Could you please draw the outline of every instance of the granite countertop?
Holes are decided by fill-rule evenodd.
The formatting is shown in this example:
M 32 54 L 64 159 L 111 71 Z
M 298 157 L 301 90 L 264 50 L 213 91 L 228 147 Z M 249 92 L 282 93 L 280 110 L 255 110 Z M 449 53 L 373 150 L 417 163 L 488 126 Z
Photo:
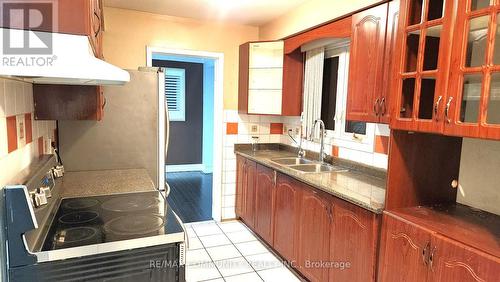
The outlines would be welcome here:
M 342 159 L 329 159 L 331 163 L 349 168 L 348 172 L 307 173 L 300 172 L 284 166 L 272 162 L 271 159 L 287 157 L 297 157 L 296 152 L 286 149 L 286 146 L 261 149 L 254 152 L 248 146 L 240 145 L 235 145 L 235 153 L 249 159 L 292 177 L 306 184 L 359 206 L 372 212 L 380 214 L 384 210 L 386 181 L 386 174 L 379 169 L 371 169 L 361 165 L 357 169 L 356 165 L 348 161 L 344 163 Z
M 106 195 L 120 193 L 147 191 L 154 191 L 155 187 L 149 175 L 145 169 L 126 169 L 122 170 L 106 170 L 92 171 L 66 172 L 61 181 L 57 181 L 60 186 L 60 195 L 62 198 L 69 197 L 94 196 L 99 195 Z

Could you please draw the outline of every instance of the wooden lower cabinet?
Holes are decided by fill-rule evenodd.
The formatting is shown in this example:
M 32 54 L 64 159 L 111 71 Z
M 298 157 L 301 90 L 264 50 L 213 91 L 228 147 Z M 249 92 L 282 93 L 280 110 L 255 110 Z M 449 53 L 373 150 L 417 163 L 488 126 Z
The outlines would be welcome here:
M 330 268 L 329 275 L 329 281 L 376 281 L 376 270 L 378 243 L 378 238 L 380 215 L 371 212 L 339 199 L 334 199 L 333 214 L 333 224 L 331 229 L 330 240 L 331 261 L 334 263 Z
M 273 236 L 272 232 L 273 196 L 274 195 L 275 179 L 276 175 L 274 170 L 261 165 L 257 165 L 255 192 L 255 230 L 259 236 L 260 236 L 266 241 L 272 243 Z
M 299 226 L 301 191 L 300 186 L 302 186 L 301 182 L 296 181 L 291 178 L 278 173 L 275 192 L 274 219 L 273 247 L 283 258 L 290 262 L 297 263 L 298 258 L 297 249 L 299 240 L 297 231 Z
M 500 270 L 500 259 L 437 233 L 424 228 L 386 212 L 383 218 L 381 241 L 381 252 L 379 260 L 379 281 L 451 281 L 498 281 Z
M 255 210 L 255 187 L 256 167 L 256 163 L 239 156 L 237 156 L 237 172 L 236 195 L 236 205 L 235 209 L 237 217 L 241 218 L 250 228 L 254 228 Z
M 378 280 L 386 282 L 392 281 L 396 282 L 403 281 L 426 281 L 428 273 L 428 264 L 425 258 L 428 253 L 430 246 L 431 232 L 430 232 L 402 219 L 398 219 L 387 214 L 384 214 L 383 218 L 381 238 L 381 250 L 379 264 L 379 273 Z
M 235 211 L 236 217 L 242 218 L 245 216 L 244 211 L 244 203 L 245 197 L 244 190 L 246 190 L 246 184 L 247 180 L 246 167 L 246 159 L 240 156 L 236 156 L 236 167 L 237 165 L 236 174 L 236 180 Z
M 322 192 L 299 181 L 237 155 L 236 214 L 256 233 L 285 260 L 306 278 L 311 281 L 375 281 L 376 257 L 380 216 L 355 205 Z
M 500 274 L 500 259 L 482 252 L 440 235 L 434 235 L 431 241 L 431 250 L 429 254 L 430 264 L 430 272 L 431 281 L 449 282 L 462 281 L 498 281 Z
M 299 228 L 299 242 L 298 246 L 299 262 L 299 269 L 302 274 L 311 281 L 328 281 L 328 269 L 323 264 L 329 262 L 330 246 L 330 231 L 332 219 L 331 210 L 331 203 L 329 198 L 314 190 L 306 188 L 302 191 L 301 208 Z

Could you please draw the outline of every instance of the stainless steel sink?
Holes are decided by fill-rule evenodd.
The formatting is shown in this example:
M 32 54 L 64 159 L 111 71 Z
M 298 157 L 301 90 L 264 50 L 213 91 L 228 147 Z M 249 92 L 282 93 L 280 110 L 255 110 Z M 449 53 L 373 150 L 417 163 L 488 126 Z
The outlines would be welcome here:
M 310 164 L 314 163 L 313 161 L 301 158 L 295 157 L 286 157 L 288 158 L 283 158 L 271 159 L 271 161 L 281 165 L 287 166 L 300 165 L 306 164 Z
M 346 172 L 349 170 L 347 169 L 342 167 L 329 165 L 330 164 L 321 164 L 317 163 L 319 164 L 307 164 L 295 165 L 289 166 L 289 168 L 305 173 L 317 173 L 336 172 Z

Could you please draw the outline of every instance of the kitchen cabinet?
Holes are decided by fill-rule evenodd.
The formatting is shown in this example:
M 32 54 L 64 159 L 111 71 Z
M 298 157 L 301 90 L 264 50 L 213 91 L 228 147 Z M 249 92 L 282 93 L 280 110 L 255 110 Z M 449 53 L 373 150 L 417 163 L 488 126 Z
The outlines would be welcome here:
M 255 230 L 264 240 L 272 244 L 273 240 L 272 228 L 273 212 L 274 192 L 276 184 L 276 178 L 277 176 L 275 171 L 262 165 L 257 165 L 256 177 L 255 194 Z
M 395 53 L 394 59 L 397 63 L 394 68 L 394 78 L 391 88 L 391 98 L 394 102 L 393 109 L 393 116 L 391 120 L 391 128 L 395 129 L 436 133 L 443 133 L 445 105 L 447 101 L 447 91 L 450 69 L 450 55 L 453 42 L 452 38 L 454 23 L 453 14 L 454 6 L 457 1 L 427 1 L 417 0 L 401 0 L 399 20 L 397 31 Z
M 236 187 L 235 194 L 236 192 L 235 199 L 235 213 L 237 218 L 243 218 L 244 216 L 245 196 L 244 191 L 246 188 L 246 186 L 244 190 L 244 186 L 247 182 L 246 173 L 246 159 L 242 157 L 237 155 L 236 158 Z
M 392 217 L 384 213 L 382 226 L 380 255 L 378 279 L 380 281 L 388 282 L 392 281 L 396 282 L 403 281 L 426 281 L 428 276 L 428 263 L 427 259 L 430 247 L 431 232 L 409 222 Z
M 43 7 L 35 6 L 33 2 L 26 1 L 26 3 L 4 3 L 4 5 L 14 5 L 17 9 L 25 7 L 40 9 L 43 15 L 51 13 L 55 19 L 51 22 L 47 20 L 40 25 L 34 27 L 30 26 L 29 30 L 39 31 L 63 33 L 89 36 L 88 37 L 96 57 L 102 58 L 102 35 L 104 24 L 102 9 L 102 0 L 48 0 L 43 2 L 44 6 L 47 3 L 52 5 L 46 12 L 47 6 Z M 18 18 L 12 18 L 8 23 L 7 21 L 0 23 L 1 27 L 7 28 L 28 29 L 22 17 Z
M 377 254 L 378 248 L 379 216 L 371 212 L 339 199 L 334 199 L 333 214 L 333 222 L 330 235 L 330 250 L 331 252 L 330 261 L 344 264 L 344 267 L 332 267 L 329 271 L 329 281 L 376 281 L 376 276 Z
M 256 163 L 241 157 L 237 157 L 237 176 L 236 199 L 236 215 L 240 217 L 250 228 L 255 228 L 255 207 L 256 185 Z
M 251 114 L 282 115 L 301 115 L 300 102 L 301 92 L 297 90 L 301 86 L 303 62 L 300 51 L 284 55 L 284 41 L 267 41 L 265 42 L 249 42 L 241 45 L 239 51 L 239 82 L 238 109 L 240 113 Z
M 390 212 L 384 213 L 381 241 L 381 252 L 379 266 L 379 281 L 386 281 L 496 281 L 500 270 L 500 259 L 496 257 L 449 238 L 421 225 L 406 220 Z M 416 215 L 414 209 L 407 216 L 427 217 L 426 213 L 421 210 L 421 215 Z M 444 226 L 445 222 L 441 222 L 435 226 Z M 475 238 L 468 236 L 466 240 L 475 240 Z M 434 224 L 432 220 L 425 224 Z M 482 237 L 484 232 L 478 232 Z
M 273 247 L 280 255 L 288 261 L 297 261 L 298 240 L 298 235 L 300 211 L 301 189 L 302 184 L 283 174 L 278 174 L 276 186 L 274 212 L 274 220 Z
M 456 25 L 452 55 L 451 74 L 445 111 L 444 134 L 468 137 L 476 137 L 500 140 L 500 30 L 498 26 L 500 22 L 500 3 L 496 1 L 458 1 L 457 6 Z
M 103 119 L 106 102 L 103 92 L 102 87 L 98 86 L 55 85 L 35 84 L 33 86 L 34 112 L 34 118 L 37 120 L 95 120 L 99 121 Z
M 429 264 L 431 281 L 453 282 L 456 281 L 496 281 L 500 272 L 500 259 L 484 253 L 443 236 L 437 235 L 433 235 L 431 242 L 431 249 L 429 255 Z
M 300 272 L 311 281 L 327 281 L 329 268 L 323 264 L 329 262 L 330 246 L 330 231 L 332 220 L 331 203 L 328 197 L 314 190 L 306 188 L 302 192 L 302 197 L 301 204 L 298 252 Z
M 393 71 L 395 59 L 394 59 L 396 43 L 396 36 L 399 18 L 400 8 L 400 0 L 394 0 L 388 3 L 387 25 L 386 30 L 383 75 L 383 80 L 382 91 L 380 95 L 379 106 L 378 111 L 379 115 L 379 123 L 389 124 L 393 113 L 393 105 L 390 93 L 394 78 L 393 75 Z
M 380 122 L 380 116 L 385 116 L 387 113 L 387 97 L 382 94 L 383 87 L 385 42 L 388 8 L 388 4 L 386 3 L 358 13 L 352 16 L 352 23 L 351 46 L 350 53 L 347 104 L 347 120 L 363 121 L 368 122 Z
M 237 172 L 236 211 L 238 216 L 271 247 L 304 276 L 311 281 L 375 281 L 379 235 L 380 216 L 367 210 L 318 190 L 291 177 L 237 155 Z M 253 189 L 255 192 L 245 192 Z

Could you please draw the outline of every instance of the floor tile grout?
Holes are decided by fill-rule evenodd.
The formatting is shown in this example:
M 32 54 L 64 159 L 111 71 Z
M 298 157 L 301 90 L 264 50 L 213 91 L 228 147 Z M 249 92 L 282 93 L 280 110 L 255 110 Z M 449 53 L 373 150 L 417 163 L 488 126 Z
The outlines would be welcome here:
M 210 259 L 210 263 L 214 265 L 221 277 L 207 280 L 200 280 L 203 281 L 208 281 L 218 279 L 227 280 L 224 278 L 254 273 L 262 280 L 264 280 L 259 271 L 265 271 L 280 268 L 284 268 L 300 280 L 295 271 L 286 266 L 284 262 L 279 255 L 276 254 L 273 250 L 268 247 L 266 243 L 262 242 L 260 238 L 241 221 L 236 220 L 232 222 L 240 224 L 244 229 L 226 232 L 220 227 L 221 223 L 213 221 L 190 223 L 189 226 L 194 232 L 195 238 L 199 240 L 201 244 L 201 248 L 188 250 L 199 250 L 203 249 Z M 234 275 L 224 276 L 219 268 L 217 262 L 235 259 L 239 259 L 242 258 L 250 267 L 252 271 L 239 273 Z M 248 258 L 248 257 L 265 254 L 269 253 L 273 256 L 280 262 L 279 266 L 257 270 Z M 225 246 L 233 246 L 240 256 L 215 260 L 208 251 L 208 249 L 220 247 L 224 247 Z M 239 244 L 249 243 L 252 242 L 259 242 L 264 247 L 266 251 L 248 255 L 244 255 L 236 245 Z M 193 226 L 196 225 L 211 224 L 215 224 L 222 233 L 208 234 L 203 236 L 199 236 L 198 233 Z M 200 238 L 215 235 L 223 235 L 229 242 L 228 244 L 216 245 L 207 247 Z M 249 241 L 234 242 L 229 238 L 228 233 L 242 232 L 240 231 L 247 231 L 251 233 L 253 239 Z

